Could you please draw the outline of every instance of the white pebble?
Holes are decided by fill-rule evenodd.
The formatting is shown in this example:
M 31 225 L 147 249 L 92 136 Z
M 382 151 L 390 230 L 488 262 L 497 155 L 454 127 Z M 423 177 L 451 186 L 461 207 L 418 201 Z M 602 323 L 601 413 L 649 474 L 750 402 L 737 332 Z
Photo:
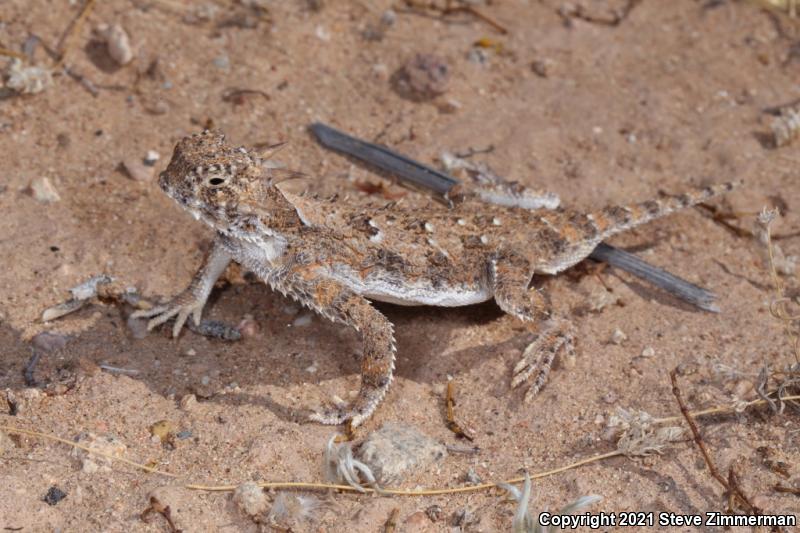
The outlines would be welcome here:
M 154 166 L 156 162 L 160 159 L 160 154 L 156 151 L 152 150 L 148 150 L 144 159 L 144 164 L 148 166 Z
M 641 357 L 645 357 L 647 358 L 655 356 L 655 350 L 651 347 L 648 346 L 643 349 L 641 353 Z
M 115 24 L 110 26 L 104 24 L 97 27 L 97 34 L 105 41 L 108 53 L 117 64 L 122 66 L 130 63 L 133 59 L 134 55 L 127 32 L 118 24 Z
M 38 201 L 44 203 L 50 203 L 58 201 L 61 199 L 57 191 L 48 178 L 43 177 L 41 178 L 37 178 L 32 181 L 30 185 L 30 189 L 33 197 Z
M 611 342 L 614 344 L 619 345 L 623 342 L 629 338 L 627 336 L 621 329 L 617 328 L 612 333 L 611 338 Z

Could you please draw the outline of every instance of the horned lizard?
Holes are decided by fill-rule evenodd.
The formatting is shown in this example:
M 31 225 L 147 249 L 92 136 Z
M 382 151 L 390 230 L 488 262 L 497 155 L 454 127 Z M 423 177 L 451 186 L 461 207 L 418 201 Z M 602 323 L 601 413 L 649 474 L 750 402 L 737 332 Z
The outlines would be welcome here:
M 213 245 L 190 285 L 167 304 L 133 314 L 149 319 L 149 329 L 175 318 L 172 333 L 175 337 L 190 316 L 197 324 L 212 287 L 231 261 L 239 262 L 275 290 L 293 298 L 331 320 L 348 325 L 360 333 L 363 344 L 360 393 L 350 407 L 315 413 L 311 419 L 327 424 L 347 423 L 356 427 L 372 415 L 392 383 L 396 349 L 392 323 L 370 303 L 370 299 L 404 305 L 463 306 L 493 299 L 503 311 L 525 321 L 544 318 L 540 334 L 525 352 L 513 371 L 512 387 L 531 380 L 525 399 L 533 397 L 544 383 L 554 357 L 561 351 L 573 349 L 572 335 L 565 321 L 548 316 L 544 299 L 538 290 L 528 288 L 534 274 L 557 274 L 587 257 L 598 243 L 612 235 L 734 189 L 733 182 L 700 188 L 673 198 L 651 200 L 625 207 L 613 206 L 586 213 L 562 209 L 528 209 L 515 205 L 487 203 L 460 185 L 453 207 L 424 213 L 392 203 L 373 209 L 356 209 L 336 200 L 321 200 L 288 192 L 278 171 L 265 168 L 257 153 L 228 145 L 220 132 L 207 131 L 181 139 L 159 181 L 161 188 L 181 206 L 217 231 Z

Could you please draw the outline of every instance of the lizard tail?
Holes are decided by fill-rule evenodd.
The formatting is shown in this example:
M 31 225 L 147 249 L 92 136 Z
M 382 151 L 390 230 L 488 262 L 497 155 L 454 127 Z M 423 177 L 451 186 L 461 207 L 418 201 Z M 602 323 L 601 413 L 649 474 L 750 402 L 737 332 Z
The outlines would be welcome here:
M 738 181 L 718 184 L 700 188 L 696 188 L 677 196 L 647 201 L 626 206 L 610 206 L 592 213 L 589 217 L 594 223 L 603 239 L 628 229 L 667 215 L 675 211 L 696 205 L 708 199 L 731 191 L 742 183 Z

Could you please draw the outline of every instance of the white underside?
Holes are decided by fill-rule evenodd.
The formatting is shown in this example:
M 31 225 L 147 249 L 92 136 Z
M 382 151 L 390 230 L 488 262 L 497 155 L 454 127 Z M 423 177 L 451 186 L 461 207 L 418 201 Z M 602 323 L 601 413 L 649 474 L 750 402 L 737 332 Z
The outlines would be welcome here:
M 360 293 L 364 297 L 374 300 L 405 306 L 424 305 L 447 307 L 458 307 L 489 301 L 493 296 L 491 292 L 485 289 L 467 292 L 459 291 L 429 291 L 415 289 L 411 287 L 406 287 L 401 291 L 392 290 L 394 287 L 377 287 L 373 286 Z

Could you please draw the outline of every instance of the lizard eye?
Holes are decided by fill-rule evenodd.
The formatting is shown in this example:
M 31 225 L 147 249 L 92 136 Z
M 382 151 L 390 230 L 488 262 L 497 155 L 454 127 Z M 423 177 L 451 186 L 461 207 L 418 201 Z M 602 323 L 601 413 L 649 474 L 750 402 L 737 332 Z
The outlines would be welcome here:
M 226 179 L 222 177 L 216 176 L 208 179 L 207 183 L 211 186 L 219 186 L 225 183 Z

